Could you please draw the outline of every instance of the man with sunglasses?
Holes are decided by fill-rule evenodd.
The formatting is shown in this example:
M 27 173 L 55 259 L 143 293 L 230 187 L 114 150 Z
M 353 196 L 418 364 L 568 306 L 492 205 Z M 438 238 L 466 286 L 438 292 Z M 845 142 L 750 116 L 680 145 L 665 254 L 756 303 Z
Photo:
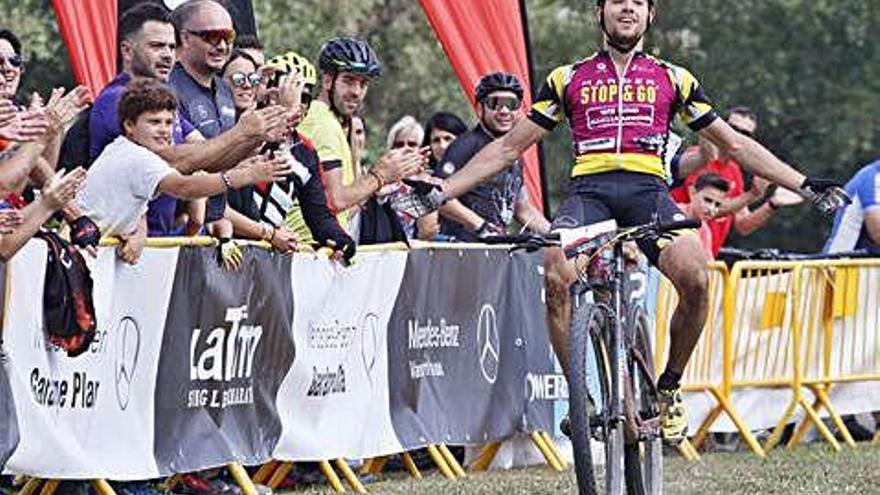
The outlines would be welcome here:
M 504 233 L 514 218 L 534 231 L 545 233 L 549 231 L 550 223 L 537 208 L 530 203 L 524 183 L 522 162 L 518 158 L 511 166 L 467 193 L 440 208 L 440 235 L 460 241 L 467 241 L 479 236 L 494 233 Z M 516 76 L 501 71 L 485 75 L 474 89 L 479 121 L 472 129 L 458 137 L 450 144 L 434 171 L 434 175 L 441 178 L 447 178 L 465 166 L 472 157 L 493 140 L 508 133 L 520 117 L 523 93 L 523 89 Z
M 426 211 L 461 195 L 515 163 L 520 154 L 567 120 L 571 131 L 573 159 L 567 196 L 561 204 L 553 223 L 554 228 L 574 228 L 613 218 L 622 226 L 634 226 L 657 220 L 668 222 L 686 218 L 669 197 L 664 157 L 673 118 L 677 117 L 692 130 L 706 136 L 747 168 L 810 199 L 819 210 L 829 214 L 848 202 L 847 194 L 832 180 L 805 177 L 755 141 L 733 130 L 724 120 L 719 118 L 695 77 L 685 69 L 650 56 L 643 51 L 644 36 L 655 19 L 658 0 L 596 0 L 594 14 L 603 34 L 603 50 L 552 71 L 537 95 L 527 118 L 518 121 L 512 130 L 486 146 L 440 187 L 420 183 L 416 203 Z M 639 242 L 639 247 L 676 287 L 679 301 L 671 320 L 671 344 L 666 368 L 659 377 L 660 423 L 664 439 L 672 444 L 682 441 L 688 429 L 687 413 L 681 395 L 681 376 L 701 335 L 708 309 L 708 262 L 693 231 L 681 231 L 670 239 L 655 239 Z M 571 314 L 570 286 L 578 277 L 573 261 L 567 260 L 561 247 L 545 250 L 545 275 L 549 336 L 563 369 L 569 370 L 568 338 Z
M 213 0 L 188 0 L 171 12 L 171 21 L 175 29 L 178 60 L 170 74 L 169 81 L 179 100 L 179 111 L 183 118 L 191 122 L 199 133 L 210 140 L 236 131 L 236 113 L 232 91 L 220 75 L 231 55 L 236 34 L 229 12 L 219 3 Z M 285 228 L 273 229 L 229 207 L 225 193 L 208 199 L 205 220 L 211 234 L 225 240 L 234 234 L 238 237 L 266 240 L 282 253 L 296 250 L 297 239 L 292 230 Z M 253 121 L 256 114 L 269 112 L 273 118 L 267 119 L 256 142 L 248 138 L 241 142 L 243 152 L 252 152 L 264 141 L 278 142 L 287 128 L 288 113 L 282 108 L 274 105 L 257 111 L 247 111 L 241 115 L 237 125 Z
M 700 175 L 707 173 L 713 173 L 728 181 L 730 187 L 727 193 L 727 200 L 710 219 L 704 220 L 712 232 L 712 257 L 717 256 L 720 249 L 726 242 L 732 229 L 736 229 L 738 234 L 744 236 L 750 234 L 767 223 L 774 213 L 784 203 L 778 197 L 785 193 L 775 187 L 768 185 L 765 179 L 755 176 L 751 188 L 746 191 L 742 170 L 736 160 L 727 153 L 722 153 L 709 139 L 700 136 L 699 145 L 684 151 L 694 164 L 701 167 L 696 172 L 682 171 L 686 175 L 681 186 L 673 188 L 670 193 L 675 202 L 685 205 L 691 201 L 690 190 Z M 730 109 L 727 121 L 731 128 L 742 135 L 754 139 L 758 123 L 757 115 L 748 107 L 737 106 Z M 755 209 L 749 207 L 756 203 L 760 203 Z
M 108 144 L 122 134 L 118 114 L 119 101 L 133 78 L 155 79 L 164 82 L 168 80 L 176 59 L 175 31 L 166 8 L 155 3 L 141 3 L 123 13 L 118 26 L 118 48 L 123 70 L 101 92 L 95 102 L 86 121 L 89 159 L 94 160 Z M 176 115 L 172 131 L 172 141 L 176 145 L 159 150 L 160 155 L 179 172 L 186 174 L 199 170 L 218 172 L 231 168 L 247 156 L 264 139 L 265 127 L 278 125 L 281 119 L 266 115 L 254 114 L 252 119 L 245 119 L 229 132 L 208 140 L 185 118 Z M 124 237 L 122 251 L 130 252 L 129 259 L 138 259 L 147 236 L 191 235 L 199 232 L 203 223 L 205 199 L 183 202 L 169 195 L 160 195 L 149 203 L 147 214 L 136 234 Z

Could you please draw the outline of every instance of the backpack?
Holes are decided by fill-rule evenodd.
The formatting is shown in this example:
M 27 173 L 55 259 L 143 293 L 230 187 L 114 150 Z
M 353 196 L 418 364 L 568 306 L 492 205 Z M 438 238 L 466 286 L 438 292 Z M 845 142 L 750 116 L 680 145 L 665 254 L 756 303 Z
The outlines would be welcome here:
M 87 350 L 95 336 L 96 320 L 92 297 L 93 283 L 89 270 L 80 252 L 73 246 L 52 231 L 40 231 L 36 235 L 47 243 L 48 249 L 46 271 L 44 282 L 43 304 L 44 330 L 50 343 L 65 350 L 69 357 L 76 357 Z

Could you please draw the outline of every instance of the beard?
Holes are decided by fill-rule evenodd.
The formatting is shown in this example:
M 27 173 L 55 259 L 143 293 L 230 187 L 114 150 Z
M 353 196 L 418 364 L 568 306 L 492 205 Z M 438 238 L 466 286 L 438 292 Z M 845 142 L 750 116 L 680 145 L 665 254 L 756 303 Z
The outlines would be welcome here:
M 639 35 L 628 36 L 612 33 L 607 30 L 605 32 L 609 45 L 623 53 L 627 53 L 633 50 L 644 37 L 646 30 L 643 30 Z

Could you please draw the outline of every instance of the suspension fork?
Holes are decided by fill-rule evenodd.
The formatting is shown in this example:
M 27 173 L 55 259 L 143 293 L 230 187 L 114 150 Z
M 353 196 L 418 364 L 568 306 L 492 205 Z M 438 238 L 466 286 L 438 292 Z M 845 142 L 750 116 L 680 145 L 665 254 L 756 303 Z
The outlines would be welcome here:
M 611 389 L 611 418 L 613 422 L 624 419 L 625 409 L 625 393 L 627 370 L 627 344 L 624 334 L 627 323 L 627 318 L 623 293 L 625 270 L 625 262 L 623 252 L 623 244 L 618 242 L 614 244 L 613 276 L 611 282 L 611 304 L 614 314 L 609 326 L 608 347 L 610 355 L 612 372 Z

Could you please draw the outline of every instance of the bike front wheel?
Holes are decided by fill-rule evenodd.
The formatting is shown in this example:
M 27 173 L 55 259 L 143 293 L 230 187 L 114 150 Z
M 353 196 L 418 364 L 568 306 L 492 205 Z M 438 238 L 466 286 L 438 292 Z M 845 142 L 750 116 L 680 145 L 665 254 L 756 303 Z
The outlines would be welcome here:
M 611 311 L 602 305 L 582 304 L 574 307 L 569 338 L 570 347 L 569 396 L 569 418 L 571 426 L 571 436 L 578 487 L 580 495 L 594 495 L 600 493 L 619 495 L 624 491 L 624 423 L 617 418 L 611 418 L 608 412 L 612 399 L 612 363 L 605 340 L 611 324 Z M 593 462 L 591 439 L 600 443 L 604 451 L 604 465 Z
M 628 495 L 660 495 L 662 491 L 662 443 L 659 427 L 659 405 L 655 385 L 653 352 L 648 330 L 648 321 L 645 310 L 638 306 L 634 306 L 628 319 L 628 334 L 632 343 L 628 359 L 627 422 L 628 427 L 625 449 L 625 476 Z

